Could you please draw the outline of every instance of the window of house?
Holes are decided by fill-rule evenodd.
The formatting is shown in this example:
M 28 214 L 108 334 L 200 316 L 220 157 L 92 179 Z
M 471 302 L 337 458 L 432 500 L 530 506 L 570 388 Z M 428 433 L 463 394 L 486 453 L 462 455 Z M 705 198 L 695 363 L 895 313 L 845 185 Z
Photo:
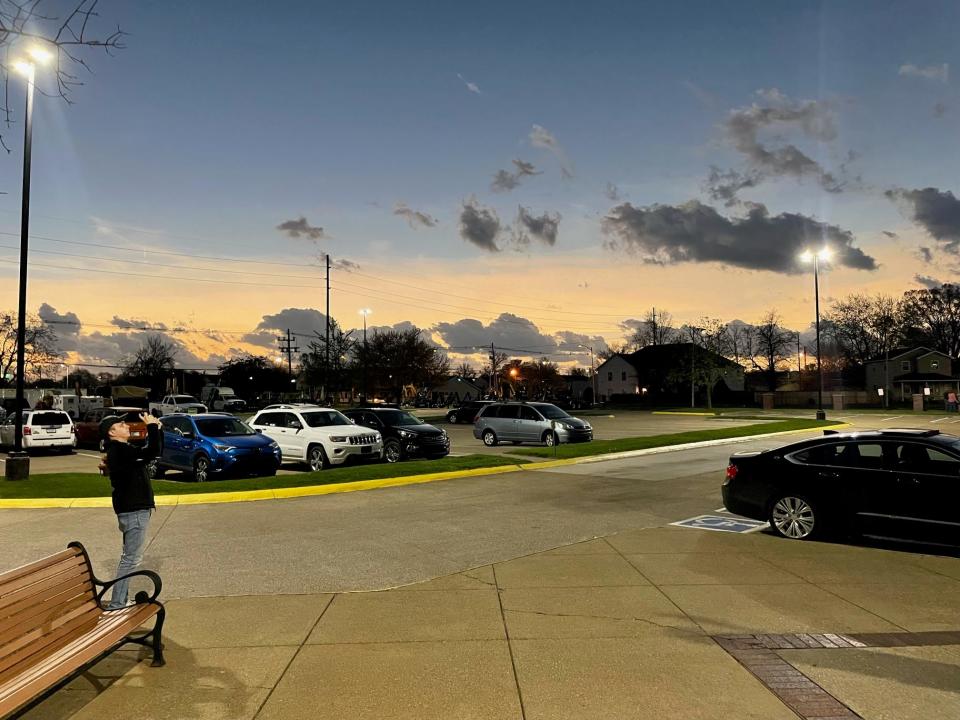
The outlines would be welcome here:
M 627 379 L 627 375 L 626 371 L 622 371 L 621 374 L 621 381 L 626 381 Z
M 900 366 L 902 371 L 909 371 L 910 369 L 910 361 L 901 361 Z
M 613 377 L 613 375 L 612 371 L 608 371 L 607 375 L 608 377 L 608 381 L 612 381 Z
M 939 367 L 939 361 L 937 360 L 932 360 L 930 364 L 931 369 L 938 369 Z

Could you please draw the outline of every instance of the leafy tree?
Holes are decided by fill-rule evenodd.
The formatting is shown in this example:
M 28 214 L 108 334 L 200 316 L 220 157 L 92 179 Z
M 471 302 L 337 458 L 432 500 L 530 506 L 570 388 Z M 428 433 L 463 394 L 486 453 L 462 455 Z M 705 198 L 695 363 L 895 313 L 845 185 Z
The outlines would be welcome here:
M 780 326 L 781 318 L 775 309 L 770 309 L 754 327 L 754 342 L 756 357 L 762 359 L 766 366 L 759 366 L 767 377 L 768 389 L 773 392 L 776 388 L 776 380 L 777 366 L 789 356 L 789 351 L 793 334 Z
M 25 326 L 24 362 L 26 377 L 38 376 L 44 366 L 59 362 L 60 354 L 57 350 L 57 337 L 54 331 L 37 316 L 27 314 Z M 7 382 L 12 386 L 15 382 L 18 336 L 17 332 L 18 318 L 17 313 L 3 311 L 0 315 L 0 383 Z
M 948 283 L 938 288 L 907 291 L 898 306 L 900 333 L 910 344 L 925 345 L 954 357 L 960 355 L 960 286 Z
M 863 294 L 853 294 L 835 302 L 824 316 L 822 334 L 836 345 L 836 351 L 844 365 L 861 365 L 894 346 L 899 339 L 896 302 L 890 297 L 882 295 L 871 296 Z
M 421 338 L 421 331 L 418 327 L 405 330 L 374 331 L 365 348 L 361 342 L 357 347 L 356 355 L 361 367 L 365 364 L 369 389 L 381 389 L 398 401 L 403 400 L 405 388 L 411 388 L 415 394 L 420 389 L 431 387 L 449 376 L 450 361 L 442 351 Z
M 590 374 L 589 370 L 578 366 L 572 368 L 569 373 L 569 377 L 574 378 L 589 378 Z
M 237 395 L 246 399 L 251 399 L 260 393 L 265 391 L 284 392 L 289 390 L 290 385 L 288 373 L 266 356 L 256 356 L 246 353 L 221 364 L 218 369 L 220 374 L 220 385 L 232 388 Z

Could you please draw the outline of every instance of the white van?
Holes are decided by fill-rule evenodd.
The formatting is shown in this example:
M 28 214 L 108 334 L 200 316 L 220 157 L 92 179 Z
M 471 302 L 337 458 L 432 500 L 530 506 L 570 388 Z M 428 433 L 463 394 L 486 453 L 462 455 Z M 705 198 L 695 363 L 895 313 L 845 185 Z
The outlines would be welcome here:
M 23 425 L 23 450 L 48 449 L 69 453 L 76 447 L 76 437 L 74 425 L 70 417 L 66 412 L 55 410 L 33 410 L 24 412 Z M 15 414 L 10 413 L 0 425 L 0 445 L 15 446 Z

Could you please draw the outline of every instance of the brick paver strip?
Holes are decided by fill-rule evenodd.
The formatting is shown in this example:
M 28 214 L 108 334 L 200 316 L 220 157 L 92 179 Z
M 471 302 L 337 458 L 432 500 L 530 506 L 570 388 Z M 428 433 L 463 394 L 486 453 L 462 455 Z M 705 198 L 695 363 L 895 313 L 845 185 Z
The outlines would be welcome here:
M 714 640 L 804 720 L 863 720 L 860 716 L 822 688 L 778 654 L 778 650 L 811 649 L 841 649 L 876 647 L 898 647 L 960 644 L 960 631 L 929 631 L 925 632 L 838 634 L 834 633 L 764 634 L 715 636 Z

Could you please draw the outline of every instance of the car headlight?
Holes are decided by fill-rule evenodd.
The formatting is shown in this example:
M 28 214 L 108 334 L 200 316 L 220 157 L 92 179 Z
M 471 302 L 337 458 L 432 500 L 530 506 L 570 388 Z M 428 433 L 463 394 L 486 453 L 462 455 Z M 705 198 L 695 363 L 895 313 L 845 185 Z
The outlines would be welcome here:
M 441 436 L 445 438 L 449 435 L 448 434 L 445 430 L 441 430 Z
M 278 443 L 276 441 L 272 441 L 269 445 L 270 448 L 273 449 L 278 449 L 279 447 Z
M 409 439 L 415 437 L 415 433 L 410 432 L 405 430 L 399 430 L 399 434 L 401 438 L 405 439 Z
M 347 437 L 345 436 L 331 436 L 330 438 L 331 442 L 340 443 L 346 443 L 347 441 Z
M 569 423 L 561 421 L 557 421 L 556 424 L 558 427 L 569 430 L 573 429 L 573 425 Z
M 374 435 L 375 439 L 375 442 L 380 442 L 382 438 L 380 433 L 378 432 L 377 431 Z
M 215 449 L 221 452 L 227 452 L 231 450 L 235 449 L 234 446 L 223 444 L 214 444 Z

